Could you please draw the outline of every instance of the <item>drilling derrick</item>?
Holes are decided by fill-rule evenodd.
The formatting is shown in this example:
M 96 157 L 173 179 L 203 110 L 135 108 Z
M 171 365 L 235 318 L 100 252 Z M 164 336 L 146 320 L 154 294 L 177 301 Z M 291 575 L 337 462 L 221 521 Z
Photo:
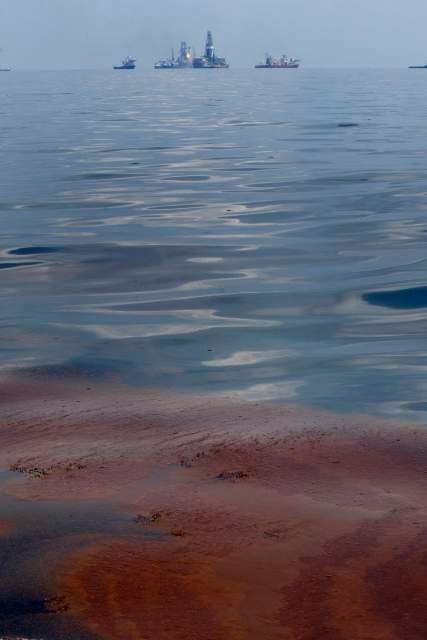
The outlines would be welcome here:
M 226 59 L 222 57 L 218 57 L 213 43 L 213 39 L 212 32 L 209 30 L 207 33 L 207 37 L 205 47 L 204 55 L 201 57 L 194 58 L 193 63 L 193 68 L 214 69 L 227 69 L 229 66 Z
M 209 30 L 207 33 L 207 37 L 205 51 L 205 56 L 209 63 L 214 64 L 215 62 L 215 48 L 213 43 L 213 39 L 212 32 Z

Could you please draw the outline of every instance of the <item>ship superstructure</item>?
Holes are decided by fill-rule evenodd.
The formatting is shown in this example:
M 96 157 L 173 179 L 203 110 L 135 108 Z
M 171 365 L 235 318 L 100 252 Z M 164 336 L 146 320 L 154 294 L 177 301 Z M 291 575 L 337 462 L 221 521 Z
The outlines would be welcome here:
M 226 59 L 216 55 L 216 51 L 213 43 L 213 39 L 212 32 L 208 30 L 207 35 L 204 56 L 194 58 L 193 63 L 193 68 L 228 68 L 229 66 Z
M 182 41 L 180 47 L 179 54 L 176 58 L 173 50 L 171 57 L 158 61 L 154 66 L 155 69 L 174 69 L 191 68 L 193 65 L 194 53 L 192 48 L 184 41 Z
M 127 56 L 122 62 L 122 64 L 114 67 L 115 70 L 132 70 L 136 68 L 136 59 L 130 56 Z
M 265 57 L 265 62 L 255 65 L 255 68 L 270 68 L 291 69 L 295 69 L 299 68 L 300 64 L 300 60 L 290 57 L 289 59 L 287 55 L 283 55 L 279 57 L 275 57 L 267 53 Z

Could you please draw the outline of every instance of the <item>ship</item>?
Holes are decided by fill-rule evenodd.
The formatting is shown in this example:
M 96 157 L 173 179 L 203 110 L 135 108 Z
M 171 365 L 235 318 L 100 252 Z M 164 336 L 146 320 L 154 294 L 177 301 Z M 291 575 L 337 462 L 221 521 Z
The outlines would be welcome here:
M 412 65 L 407 68 L 411 69 L 427 69 L 427 63 L 423 65 Z
M 122 62 L 122 64 L 114 67 L 115 70 L 132 70 L 136 68 L 136 59 L 130 56 L 127 56 Z
M 213 39 L 212 32 L 208 30 L 207 36 L 204 56 L 194 58 L 193 63 L 193 68 L 214 69 L 220 69 L 229 68 L 229 64 L 225 58 L 218 57 L 213 43 Z
M 287 55 L 283 55 L 278 58 L 273 56 L 267 53 L 265 57 L 265 62 L 255 65 L 255 68 L 272 69 L 270 68 L 289 69 L 295 69 L 299 68 L 300 64 L 300 60 L 290 57 L 289 59 Z
M 193 50 L 184 40 L 181 43 L 178 57 L 175 57 L 173 50 L 170 58 L 163 59 L 157 62 L 154 66 L 155 69 L 175 69 L 192 68 L 194 55 Z

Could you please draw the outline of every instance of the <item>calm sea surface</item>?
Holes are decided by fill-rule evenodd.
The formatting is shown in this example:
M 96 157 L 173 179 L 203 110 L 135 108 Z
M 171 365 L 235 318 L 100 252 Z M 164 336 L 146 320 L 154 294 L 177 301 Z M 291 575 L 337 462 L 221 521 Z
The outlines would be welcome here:
M 363 411 L 419 420 L 427 420 L 427 71 L 231 70 L 227 71 L 45 72 L 1 74 L 0 81 L 0 240 L 1 368 L 39 375 L 115 375 L 129 383 L 203 392 L 231 392 L 250 399 L 288 401 L 348 411 Z

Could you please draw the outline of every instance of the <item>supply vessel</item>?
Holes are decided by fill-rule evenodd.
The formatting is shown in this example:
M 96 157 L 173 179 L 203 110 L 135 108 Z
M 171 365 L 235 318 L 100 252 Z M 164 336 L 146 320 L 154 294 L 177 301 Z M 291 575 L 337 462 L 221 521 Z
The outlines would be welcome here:
M 215 47 L 213 43 L 213 39 L 212 32 L 208 30 L 207 36 L 204 55 L 200 57 L 195 57 L 193 60 L 193 68 L 214 69 L 221 69 L 230 68 L 226 58 L 220 57 L 217 56 Z
M 155 69 L 175 69 L 192 68 L 193 64 L 194 54 L 193 49 L 184 41 L 182 41 L 180 47 L 179 53 L 176 58 L 173 50 L 170 58 L 163 59 L 157 62 L 154 66 Z
M 132 70 L 136 68 L 136 59 L 130 56 L 128 56 L 123 60 L 121 65 L 114 66 L 115 71 L 116 70 Z
M 264 62 L 259 64 L 255 65 L 255 68 L 272 69 L 270 68 L 289 69 L 295 69 L 299 68 L 300 64 L 300 60 L 290 57 L 289 59 L 287 55 L 283 55 L 278 58 L 273 56 L 269 54 L 266 54 Z

